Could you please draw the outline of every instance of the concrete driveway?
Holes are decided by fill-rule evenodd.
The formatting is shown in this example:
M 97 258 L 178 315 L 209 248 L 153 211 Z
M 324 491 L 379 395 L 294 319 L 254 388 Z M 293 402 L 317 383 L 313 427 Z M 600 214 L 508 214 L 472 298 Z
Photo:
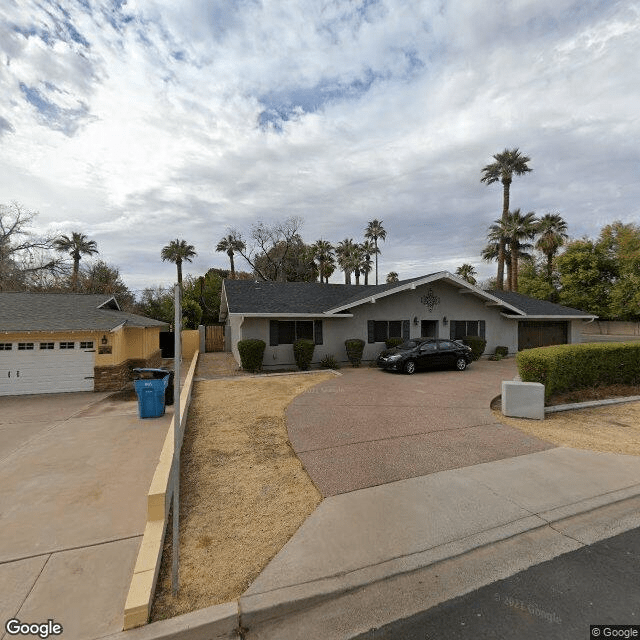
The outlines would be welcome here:
M 4 631 L 4 622 L 13 617 L 29 623 L 41 623 L 51 619 L 63 626 L 65 639 L 80 638 L 88 640 L 121 630 L 124 604 L 146 520 L 146 497 L 172 414 L 170 406 L 162 418 L 139 420 L 136 401 L 115 401 L 103 393 L 69 393 L 0 398 L 0 583 L 4 584 L 0 597 L 1 638 L 10 638 Z
M 341 369 L 342 376 L 317 386 L 295 399 L 287 409 L 287 427 L 293 447 L 323 495 L 330 496 L 428 474 L 541 451 L 556 446 L 496 422 L 489 408 L 490 401 L 501 392 L 501 380 L 512 380 L 517 374 L 515 360 L 511 358 L 495 362 L 483 360 L 472 363 L 466 371 L 427 371 L 409 376 L 368 367 Z

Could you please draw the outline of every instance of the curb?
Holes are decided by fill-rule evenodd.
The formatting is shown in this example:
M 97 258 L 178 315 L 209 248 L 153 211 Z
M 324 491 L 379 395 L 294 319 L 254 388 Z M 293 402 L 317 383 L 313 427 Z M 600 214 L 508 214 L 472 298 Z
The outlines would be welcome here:
M 552 413 L 564 411 L 581 409 L 605 406 L 633 402 L 640 401 L 640 396 L 630 396 L 628 397 L 624 397 L 576 403 L 551 406 L 544 409 L 545 413 Z

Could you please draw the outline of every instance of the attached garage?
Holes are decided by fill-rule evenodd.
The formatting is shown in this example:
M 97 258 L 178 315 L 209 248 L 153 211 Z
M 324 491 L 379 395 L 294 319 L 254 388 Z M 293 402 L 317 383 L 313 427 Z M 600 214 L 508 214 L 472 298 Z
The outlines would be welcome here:
M 569 341 L 569 325 L 567 321 L 520 321 L 518 324 L 518 350 L 562 344 L 567 344 Z
M 0 395 L 15 395 L 49 393 L 53 392 L 92 391 L 94 386 L 94 358 L 95 351 L 93 341 L 66 341 L 26 342 L 0 343 Z
M 118 390 L 129 384 L 133 367 L 157 366 L 160 362 L 159 334 L 165 323 L 122 311 L 114 297 L 107 295 L 17 293 L 0 292 L 0 396 L 69 392 Z

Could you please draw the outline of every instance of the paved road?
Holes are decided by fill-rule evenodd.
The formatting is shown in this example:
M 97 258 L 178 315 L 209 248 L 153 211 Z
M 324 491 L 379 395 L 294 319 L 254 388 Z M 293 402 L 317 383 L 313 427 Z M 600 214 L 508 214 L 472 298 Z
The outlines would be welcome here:
M 473 640 L 485 638 L 535 640 L 586 640 L 592 637 L 613 637 L 605 635 L 590 635 L 590 625 L 636 625 L 640 635 L 640 529 L 633 530 L 566 554 L 505 579 L 444 603 L 412 617 L 357 636 L 353 640 Z
M 321 384 L 296 398 L 287 409 L 287 426 L 292 445 L 311 477 L 325 497 L 423 475 L 541 451 L 555 446 L 497 422 L 489 408 L 490 401 L 501 392 L 501 380 L 512 380 L 517 372 L 514 358 L 497 362 L 483 360 L 472 363 L 466 371 L 440 371 L 420 372 L 411 376 L 365 367 L 359 369 L 343 368 L 342 376 Z

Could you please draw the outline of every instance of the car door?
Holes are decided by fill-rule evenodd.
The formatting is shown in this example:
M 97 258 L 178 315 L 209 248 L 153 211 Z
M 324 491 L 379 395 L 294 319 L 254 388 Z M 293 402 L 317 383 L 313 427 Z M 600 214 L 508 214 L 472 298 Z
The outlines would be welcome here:
M 455 365 L 457 347 L 451 340 L 441 340 L 438 345 L 439 349 L 438 350 L 439 355 L 438 358 L 438 365 L 444 367 L 449 367 Z
M 432 368 L 437 365 L 438 351 L 436 342 L 429 341 L 421 344 L 418 350 L 417 367 L 421 369 L 427 369 Z

